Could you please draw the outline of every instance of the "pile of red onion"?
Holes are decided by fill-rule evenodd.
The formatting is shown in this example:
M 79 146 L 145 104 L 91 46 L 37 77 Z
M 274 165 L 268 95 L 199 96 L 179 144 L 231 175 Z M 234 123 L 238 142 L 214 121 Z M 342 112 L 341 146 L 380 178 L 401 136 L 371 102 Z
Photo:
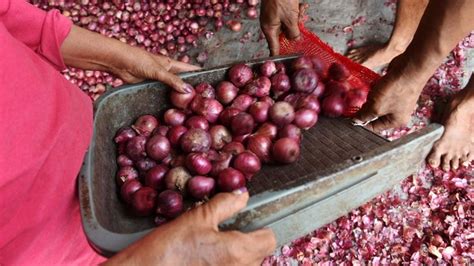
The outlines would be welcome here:
M 174 91 L 170 92 L 170 101 L 174 107 L 165 111 L 161 119 L 151 114 L 146 114 L 137 118 L 133 125 L 119 129 L 114 139 L 118 146 L 117 162 L 119 169 L 115 178 L 120 190 L 121 198 L 135 215 L 144 216 L 155 214 L 157 223 L 161 224 L 176 217 L 186 209 L 186 202 L 198 202 L 208 199 L 218 192 L 229 192 L 244 187 L 261 169 L 263 164 L 290 164 L 299 159 L 302 133 L 316 125 L 320 110 L 320 98 L 324 96 L 324 80 L 332 81 L 321 68 L 321 60 L 316 57 L 300 57 L 287 66 L 279 62 L 267 61 L 253 69 L 244 64 L 237 64 L 229 69 L 227 79 L 214 84 L 204 83 L 197 84 L 193 87 L 188 84 L 192 93 L 182 94 Z
M 198 47 L 198 37 L 212 38 L 215 32 L 226 26 L 231 31 L 241 31 L 241 18 L 256 19 L 258 0 L 238 1 L 223 0 L 137 1 L 110 1 L 88 0 L 75 1 L 65 0 L 50 1 L 44 0 L 28 0 L 34 5 L 44 10 L 59 9 L 62 14 L 70 18 L 74 24 L 101 34 L 144 49 L 155 54 L 162 54 L 183 62 L 192 62 L 201 64 L 207 61 L 207 51 L 193 51 L 192 48 Z M 94 99 L 104 93 L 107 85 L 115 87 L 122 85 L 123 81 L 104 72 L 70 68 L 63 74 L 68 80 L 86 92 Z

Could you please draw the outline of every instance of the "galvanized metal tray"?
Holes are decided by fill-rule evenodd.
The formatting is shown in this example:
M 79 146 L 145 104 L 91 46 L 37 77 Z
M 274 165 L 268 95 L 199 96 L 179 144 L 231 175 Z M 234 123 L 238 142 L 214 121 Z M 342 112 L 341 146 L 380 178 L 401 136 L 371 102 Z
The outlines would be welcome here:
M 248 231 L 267 226 L 275 231 L 279 246 L 334 220 L 379 194 L 391 188 L 401 180 L 416 171 L 434 142 L 443 132 L 442 126 L 433 124 L 420 131 L 393 142 L 388 141 L 361 127 L 353 127 L 348 120 L 321 118 L 316 127 L 304 133 L 301 157 L 296 163 L 284 166 L 266 166 L 254 178 L 248 186 L 251 196 L 248 206 L 236 216 L 222 224 L 221 228 Z M 140 114 L 150 113 L 159 115 L 170 106 L 167 101 L 168 88 L 158 82 L 146 82 L 136 85 L 125 86 L 108 92 L 94 104 L 94 134 L 79 177 L 79 192 L 83 226 L 90 243 L 100 253 L 109 256 L 123 249 L 146 234 L 154 228 L 153 220 L 149 218 L 140 218 L 129 215 L 118 197 L 114 178 L 117 167 L 115 162 L 116 150 L 113 140 L 114 133 L 122 126 L 131 124 Z M 193 85 L 205 81 L 214 84 L 223 79 L 229 66 L 225 66 L 207 70 L 183 74 L 182 78 Z M 286 63 L 290 62 L 294 57 L 281 57 L 273 59 Z M 255 67 L 265 59 L 246 62 Z

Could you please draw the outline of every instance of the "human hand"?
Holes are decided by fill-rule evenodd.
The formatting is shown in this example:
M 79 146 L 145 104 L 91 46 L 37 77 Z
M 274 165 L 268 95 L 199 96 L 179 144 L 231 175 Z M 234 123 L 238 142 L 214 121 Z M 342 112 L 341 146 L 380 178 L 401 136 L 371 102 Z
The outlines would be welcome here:
M 219 223 L 229 218 L 246 206 L 249 196 L 246 191 L 238 190 L 231 193 L 221 193 L 216 195 L 208 202 L 187 212 L 171 222 L 162 225 L 144 238 L 129 247 L 106 262 L 107 264 L 166 265 L 260 265 L 265 256 L 270 255 L 275 248 L 276 242 L 271 229 L 263 229 L 248 233 L 243 233 L 236 231 L 229 231 L 221 232 L 218 228 Z
M 267 40 L 271 56 L 279 55 L 280 50 L 279 41 L 279 36 L 282 30 L 288 39 L 296 39 L 301 35 L 298 26 L 299 19 L 303 15 L 307 5 L 300 5 L 298 0 L 262 0 L 261 7 L 260 22 L 262 30 Z

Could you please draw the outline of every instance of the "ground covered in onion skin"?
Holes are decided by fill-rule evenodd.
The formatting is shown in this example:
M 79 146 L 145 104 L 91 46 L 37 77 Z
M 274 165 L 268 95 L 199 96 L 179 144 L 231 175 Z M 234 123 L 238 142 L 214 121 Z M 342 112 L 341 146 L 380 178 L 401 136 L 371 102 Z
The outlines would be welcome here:
M 283 247 L 264 261 L 263 265 L 321 264 L 325 265 L 354 264 L 364 264 L 381 265 L 406 263 L 439 264 L 470 264 L 474 259 L 474 233 L 473 222 L 474 182 L 474 165 L 445 173 L 439 169 L 423 168 L 416 174 L 405 179 L 399 186 L 322 228 Z M 348 3 L 346 1 L 322 0 L 310 7 L 309 14 L 316 14 L 313 19 L 307 22 L 307 26 L 336 48 L 340 52 L 364 41 L 364 36 L 377 36 L 380 40 L 388 37 L 396 1 L 388 0 L 383 3 L 376 1 L 367 1 L 367 6 Z M 451 57 L 440 67 L 424 89 L 410 125 L 400 130 L 384 132 L 388 138 L 395 139 L 427 125 L 438 112 L 437 103 L 446 102 L 446 96 L 460 90 L 470 74 L 466 67 L 466 54 L 470 48 L 474 48 L 474 34 L 461 42 L 454 50 Z M 199 60 L 206 66 L 213 66 L 231 62 L 236 58 L 247 59 L 266 56 L 265 42 L 258 30 L 258 22 L 254 20 L 244 20 L 241 33 L 233 33 L 225 28 L 219 32 L 209 31 L 204 32 L 194 53 L 202 56 Z M 69 69 L 64 73 L 65 77 L 80 87 L 94 99 L 104 93 L 107 88 L 121 85 L 122 81 L 106 73 L 73 69 Z M 61 1 L 31 0 L 43 9 L 59 6 L 53 2 Z M 104 30 L 100 33 L 117 38 L 124 37 L 122 31 L 112 32 L 112 25 L 109 30 Z M 347 14 L 337 9 L 338 14 L 326 11 L 337 6 L 347 10 Z M 72 10 L 62 9 L 63 13 L 72 14 Z M 128 39 L 128 43 L 140 41 L 139 39 Z M 356 12 L 357 16 L 346 16 Z M 209 51 L 209 61 L 205 60 Z M 360 10 L 361 6 L 369 11 Z

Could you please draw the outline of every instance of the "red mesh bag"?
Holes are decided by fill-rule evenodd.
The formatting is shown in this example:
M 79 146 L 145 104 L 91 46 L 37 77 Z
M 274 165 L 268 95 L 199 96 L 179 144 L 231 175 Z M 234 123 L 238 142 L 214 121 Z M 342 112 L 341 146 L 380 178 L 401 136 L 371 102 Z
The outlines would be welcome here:
M 341 63 L 347 67 L 351 74 L 350 78 L 346 81 L 354 88 L 359 88 L 368 91 L 375 81 L 381 77 L 378 74 L 367 68 L 359 64 L 352 61 L 346 57 L 334 51 L 329 45 L 325 43 L 316 35 L 304 27 L 301 23 L 299 27 L 300 29 L 301 35 L 298 40 L 289 40 L 285 38 L 283 34 L 280 37 L 280 52 L 282 55 L 295 54 L 300 54 L 318 56 L 328 65 L 335 62 Z M 353 116 L 360 108 L 353 106 L 348 108 L 344 114 L 344 116 Z

